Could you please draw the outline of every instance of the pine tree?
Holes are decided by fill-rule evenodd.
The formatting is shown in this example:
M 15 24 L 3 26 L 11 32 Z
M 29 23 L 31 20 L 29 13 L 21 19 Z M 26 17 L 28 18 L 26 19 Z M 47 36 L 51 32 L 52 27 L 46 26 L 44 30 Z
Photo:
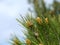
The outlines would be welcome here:
M 22 23 L 22 26 L 27 30 L 23 31 L 23 32 L 26 37 L 25 42 L 20 41 L 17 37 L 16 37 L 12 39 L 16 39 L 11 41 L 15 42 L 11 45 L 60 45 L 60 2 L 58 2 L 55 0 L 54 1 L 52 5 L 51 5 L 53 9 L 49 8 L 51 7 L 47 8 L 45 3 L 44 0 L 28 0 L 30 4 L 33 4 L 34 8 L 33 6 L 35 14 L 29 14 L 24 17 L 21 16 L 21 18 L 24 20 L 20 21 L 20 19 L 17 19 L 17 20 L 21 25 Z M 35 17 L 34 18 L 34 16 L 35 16 Z

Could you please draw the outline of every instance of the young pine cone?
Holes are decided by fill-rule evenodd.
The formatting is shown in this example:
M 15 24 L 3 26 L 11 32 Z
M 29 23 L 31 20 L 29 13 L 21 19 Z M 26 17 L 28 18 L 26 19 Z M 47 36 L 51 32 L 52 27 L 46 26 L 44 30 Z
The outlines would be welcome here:
M 26 39 L 26 44 L 30 45 L 31 43 L 32 42 L 28 39 Z
M 39 17 L 37 17 L 36 20 L 40 25 L 42 23 L 42 19 Z
M 26 21 L 26 25 L 29 27 L 33 25 L 31 21 Z

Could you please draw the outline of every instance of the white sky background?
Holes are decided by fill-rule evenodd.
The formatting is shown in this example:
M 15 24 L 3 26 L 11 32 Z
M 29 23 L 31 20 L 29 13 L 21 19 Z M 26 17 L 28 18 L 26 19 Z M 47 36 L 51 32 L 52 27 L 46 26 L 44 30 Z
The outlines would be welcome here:
M 15 33 L 19 34 L 19 32 L 21 37 L 23 34 L 20 30 L 22 29 L 18 24 L 17 20 L 16 22 L 16 17 L 20 14 L 24 15 L 28 10 L 28 8 L 31 6 L 28 5 L 26 0 L 0 0 L 0 45 L 10 45 L 7 43 L 10 37 L 11 37 L 11 33 L 15 32 Z M 51 3 L 52 3 L 52 0 L 47 0 L 44 2 Z
M 21 30 L 19 25 L 18 24 L 17 20 L 16 22 L 16 17 L 20 14 L 24 15 L 28 9 L 27 8 L 29 7 L 26 1 L 27 0 L 0 0 L 0 45 L 10 45 L 8 44 L 7 43 L 10 36 L 11 38 L 10 34 L 14 32 L 16 33 L 17 31 L 17 34 L 19 30 L 21 32 L 19 32 L 20 34 L 21 37 L 23 35 L 21 31 L 20 30 Z

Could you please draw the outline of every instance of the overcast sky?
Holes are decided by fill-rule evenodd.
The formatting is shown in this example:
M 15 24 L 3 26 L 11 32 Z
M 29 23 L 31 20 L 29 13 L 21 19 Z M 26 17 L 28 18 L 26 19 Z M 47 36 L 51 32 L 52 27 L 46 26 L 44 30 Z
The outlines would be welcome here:
M 8 42 L 8 41 L 11 36 L 11 33 L 19 33 L 19 30 L 20 32 L 20 36 L 22 36 L 23 35 L 21 31 L 20 30 L 22 30 L 19 28 L 21 28 L 18 24 L 18 22 L 16 20 L 17 16 L 20 14 L 24 15 L 28 9 L 26 9 L 30 6 L 28 5 L 26 0 L 0 0 L 0 45 L 10 45 L 6 43 Z
M 10 38 L 12 33 L 14 33 L 19 34 L 19 32 L 21 37 L 23 34 L 20 30 L 21 30 L 23 29 L 19 26 L 17 21 L 16 20 L 16 19 L 20 13 L 21 14 L 23 15 L 27 13 L 25 12 L 27 12 L 29 7 L 30 7 L 27 2 L 27 0 L 0 0 L 0 45 L 9 45 L 8 42 L 8 41 Z M 47 1 L 47 3 L 52 3 L 52 0 L 49 1 L 49 0 L 44 1 L 46 2 Z

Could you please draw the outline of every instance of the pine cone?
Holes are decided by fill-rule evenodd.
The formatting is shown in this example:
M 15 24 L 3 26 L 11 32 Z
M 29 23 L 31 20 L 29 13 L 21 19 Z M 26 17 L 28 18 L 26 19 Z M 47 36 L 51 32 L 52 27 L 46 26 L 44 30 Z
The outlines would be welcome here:
M 30 45 L 31 43 L 32 42 L 28 39 L 26 39 L 26 44 Z
M 42 23 L 42 19 L 39 17 L 37 17 L 36 20 L 40 25 Z
M 45 18 L 45 23 L 48 23 L 48 18 Z
M 33 25 L 32 22 L 28 21 L 26 21 L 26 25 L 29 27 Z

